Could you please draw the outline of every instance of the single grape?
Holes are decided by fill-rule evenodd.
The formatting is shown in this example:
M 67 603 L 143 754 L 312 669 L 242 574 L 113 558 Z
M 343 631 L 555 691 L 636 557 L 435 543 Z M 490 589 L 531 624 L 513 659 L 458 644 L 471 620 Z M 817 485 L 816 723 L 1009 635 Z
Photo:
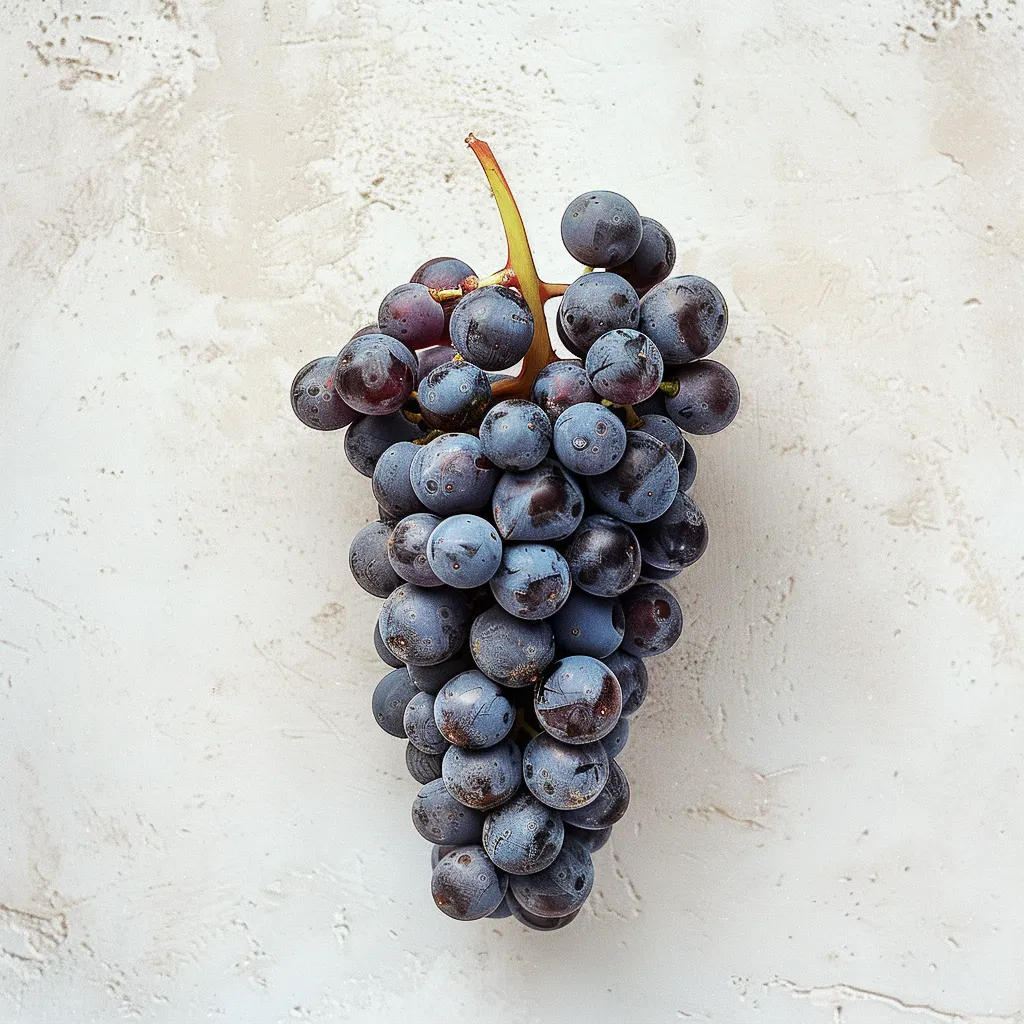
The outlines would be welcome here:
M 630 284 L 617 274 L 604 272 L 585 274 L 569 285 L 560 302 L 557 321 L 571 350 L 583 356 L 602 334 L 618 328 L 636 328 L 639 321 L 639 298 Z
M 425 753 L 436 755 L 443 754 L 449 745 L 447 741 L 437 729 L 434 718 L 434 696 L 419 690 L 410 700 L 406 707 L 403 717 L 404 729 L 410 743 Z
M 372 488 L 374 496 L 380 506 L 390 515 L 397 519 L 422 511 L 423 507 L 412 488 L 410 480 L 410 465 L 419 447 L 409 441 L 400 441 L 388 448 L 377 461 L 372 478 Z
M 361 529 L 352 540 L 349 551 L 349 565 L 352 576 L 361 588 L 376 597 L 385 598 L 402 582 L 388 560 L 387 547 L 390 530 L 386 523 L 376 521 L 368 524 Z
M 424 422 L 432 428 L 455 431 L 474 426 L 479 423 L 491 398 L 491 383 L 487 376 L 479 367 L 467 362 L 445 362 L 433 369 L 420 381 L 417 394 Z
M 563 843 L 564 829 L 560 815 L 526 792 L 520 792 L 508 802 L 491 812 L 485 820 L 482 839 L 483 848 L 496 866 L 507 873 L 521 875 L 534 873 L 548 867 L 557 857 Z
M 472 670 L 475 666 L 467 647 L 452 657 L 435 665 L 427 666 L 409 665 L 410 676 L 419 690 L 436 695 L 444 686 L 448 682 L 464 672 Z
M 416 353 L 418 366 L 417 386 L 432 370 L 441 365 L 452 361 L 455 352 L 449 345 L 439 345 L 420 350 Z
M 413 779 L 422 785 L 441 778 L 442 770 L 443 751 L 438 754 L 428 754 L 418 748 L 411 742 L 407 744 L 405 755 L 406 766 Z
M 327 356 L 315 359 L 303 366 L 294 377 L 291 387 L 291 406 L 298 419 L 306 426 L 325 431 L 335 430 L 348 426 L 360 415 L 344 403 L 334 388 L 333 381 L 336 356 Z
M 443 340 L 445 332 L 445 316 L 442 307 L 431 295 L 427 287 L 419 283 L 405 283 L 397 286 L 389 292 L 380 305 L 378 317 L 381 332 L 400 341 L 410 349 L 415 350 L 437 345 Z
M 582 744 L 601 739 L 613 729 L 621 713 L 621 689 L 613 673 L 601 662 L 590 656 L 571 655 L 554 662 L 545 680 L 537 685 L 534 698 L 534 710 L 543 729 L 557 739 L 570 744 Z
M 702 511 L 692 497 L 680 491 L 667 511 L 655 521 L 637 527 L 636 533 L 640 544 L 643 561 L 653 567 L 673 571 L 678 571 L 695 563 L 705 551 L 708 543 L 708 526 Z
M 408 664 L 432 665 L 448 659 L 464 645 L 468 636 L 470 617 L 468 605 L 460 592 L 446 587 L 428 589 L 403 582 L 385 601 L 380 613 L 379 621 L 381 634 L 389 649 Z
M 397 442 L 411 440 L 422 436 L 422 428 L 406 419 L 402 413 L 395 413 L 387 416 L 366 416 L 354 422 L 345 434 L 344 443 L 345 454 L 352 466 L 363 476 L 372 477 L 376 463 L 385 450 Z
M 552 425 L 556 422 L 561 413 L 571 406 L 583 402 L 597 402 L 598 397 L 580 360 L 560 360 L 550 363 L 539 372 L 533 385 L 532 400 L 546 412 Z
M 594 191 L 578 196 L 567 207 L 561 221 L 561 235 L 563 243 L 572 257 L 587 267 L 607 267 L 619 265 L 630 258 L 636 251 L 641 241 L 643 229 L 641 218 L 635 207 L 621 195 L 608 191 Z
M 506 471 L 499 480 L 494 490 L 492 500 L 492 517 L 502 538 L 507 541 L 533 542 L 564 539 L 574 531 L 582 518 L 584 510 L 583 494 L 578 484 L 568 471 L 554 459 L 545 459 L 539 466 L 522 472 Z
M 499 468 L 522 471 L 534 468 L 548 455 L 552 436 L 552 427 L 545 411 L 532 402 L 519 399 L 511 399 L 497 403 L 486 414 L 479 428 L 479 434 L 484 453 Z
M 645 333 L 661 351 L 665 364 L 671 366 L 685 363 L 708 356 L 722 341 L 728 325 L 728 309 L 724 298 L 716 286 L 701 277 L 687 275 L 669 278 L 654 287 L 644 296 L 641 305 L 639 329 Z
M 471 808 L 488 811 L 502 804 L 515 794 L 522 782 L 522 752 L 514 742 L 506 739 L 491 747 L 471 750 L 452 745 L 445 754 L 442 769 L 442 777 L 449 792 L 455 799 Z
M 442 688 L 434 701 L 435 724 L 448 741 L 460 747 L 471 749 L 489 748 L 502 741 L 515 725 L 515 712 L 508 700 L 502 693 L 500 687 L 478 670 L 472 669 L 452 678 Z
M 696 454 L 689 441 L 684 438 L 685 451 L 679 465 L 680 477 L 680 483 L 679 487 L 680 491 L 689 491 L 692 487 L 695 481 L 697 473 L 697 461 Z
M 666 445 L 676 461 L 677 465 L 681 465 L 686 452 L 687 443 L 679 428 L 669 417 L 655 414 L 650 414 L 643 417 L 641 426 L 635 428 L 643 432 L 650 434 L 660 440 Z
M 641 565 L 640 546 L 633 530 L 623 522 L 607 515 L 592 515 L 583 519 L 570 541 L 565 554 L 574 585 L 594 596 L 607 598 L 616 597 L 630 589 L 638 581 Z
M 517 902 L 527 912 L 544 918 L 563 917 L 580 908 L 586 900 L 592 890 L 594 878 L 594 869 L 589 852 L 577 841 L 567 837 L 555 861 L 542 871 L 527 875 L 515 875 L 510 877 L 510 886 Z
M 544 932 L 558 930 L 570 924 L 579 914 L 580 908 L 566 915 L 553 917 L 543 917 L 532 913 L 523 908 L 513 897 L 510 888 L 506 895 L 506 902 L 513 917 L 521 924 L 530 929 Z
M 442 858 L 432 873 L 431 891 L 435 904 L 446 915 L 458 921 L 472 921 L 487 917 L 499 908 L 504 899 L 508 883 L 507 876 L 493 865 L 482 848 L 478 846 L 465 846 L 453 851 Z
M 454 257 L 440 257 L 429 260 L 420 266 L 411 277 L 411 282 L 424 284 L 429 288 L 439 290 L 448 290 L 459 288 L 467 278 L 477 278 L 476 273 L 469 265 Z M 452 310 L 458 301 L 457 298 L 443 300 L 441 304 L 445 317 L 445 337 L 448 338 L 448 326 Z
M 611 269 L 630 283 L 641 296 L 668 277 L 674 266 L 676 258 L 676 245 L 671 235 L 663 225 L 654 219 L 642 215 L 642 237 L 637 249 L 629 259 L 620 265 Z
M 617 465 L 607 473 L 586 478 L 590 497 L 601 510 L 628 523 L 645 523 L 657 518 L 669 508 L 678 489 L 679 471 L 674 458 L 666 445 L 649 434 L 636 430 L 627 432 L 626 451 Z
M 526 786 L 539 801 L 552 808 L 563 811 L 581 807 L 595 800 L 607 782 L 608 772 L 608 754 L 601 741 L 569 746 L 546 733 L 541 733 L 531 739 L 524 750 L 523 775 Z
M 666 397 L 666 410 L 669 417 L 687 433 L 705 435 L 719 432 L 730 424 L 738 412 L 740 403 L 740 391 L 735 376 L 722 364 L 708 358 L 677 367 L 670 379 L 680 385 L 678 395 Z
M 371 703 L 374 716 L 379 726 L 390 735 L 401 738 L 406 737 L 403 721 L 405 709 L 409 702 L 418 691 L 413 685 L 407 669 L 403 667 L 391 671 L 380 680 L 374 690 Z
M 592 854 L 603 848 L 611 837 L 613 829 L 609 827 L 601 829 L 584 829 L 569 825 L 564 825 L 565 835 L 579 842 Z
M 534 320 L 528 304 L 518 292 L 501 285 L 477 288 L 463 296 L 453 310 L 449 326 L 453 347 L 467 360 L 486 370 L 503 370 L 512 366 L 524 357 L 532 342 L 534 331 Z
M 641 659 L 620 649 L 603 660 L 619 681 L 622 694 L 622 717 L 627 717 L 635 713 L 642 705 L 647 696 L 649 685 L 649 678 L 646 666 Z
M 627 744 L 629 733 L 629 720 L 625 717 L 620 717 L 619 721 L 610 733 L 600 741 L 604 747 L 610 759 L 618 756 Z
M 380 635 L 379 625 L 375 624 L 373 638 L 376 652 L 383 662 L 393 668 L 399 668 L 404 667 L 404 663 L 391 652 L 384 643 Z
M 595 391 L 603 398 L 622 405 L 640 402 L 648 398 L 657 391 L 664 371 L 662 357 L 656 346 L 644 334 L 633 330 L 621 329 L 608 332 L 597 339 L 588 351 L 585 366 Z
M 621 645 L 624 650 L 641 658 L 656 656 L 669 650 L 680 637 L 683 623 L 681 610 L 675 597 L 669 590 L 655 583 L 637 585 L 621 599 L 625 618 L 625 634 Z
M 481 839 L 484 815 L 460 803 L 449 794 L 441 777 L 422 786 L 414 801 L 412 808 L 412 818 L 414 826 L 421 836 L 431 842 L 440 845 L 457 845 L 479 843 Z
M 512 688 L 529 686 L 538 682 L 547 666 L 554 660 L 555 652 L 554 636 L 550 625 L 543 621 L 529 621 L 513 616 L 500 607 L 493 607 L 479 615 L 472 624 L 470 634 L 470 651 L 476 664 L 484 674 L 497 683 Z
M 346 344 L 338 355 L 334 375 L 335 388 L 343 400 L 356 411 L 375 416 L 398 412 L 409 398 L 415 386 L 417 371 L 416 359 L 409 349 L 401 343 L 383 333 L 360 336 Z
M 565 602 L 571 589 L 571 581 L 568 567 L 563 557 L 551 547 L 539 544 L 507 544 L 504 549 L 501 565 L 489 584 L 492 594 L 504 610 L 519 618 L 531 620 L 542 619 L 554 614 Z
M 478 587 L 487 583 L 500 565 L 502 553 L 502 543 L 494 526 L 486 520 L 474 515 L 462 514 L 446 518 L 433 532 L 427 545 L 427 557 L 433 571 L 445 584 L 462 589 Z
M 623 610 L 617 600 L 593 596 L 581 590 L 574 590 L 560 610 L 552 617 L 551 622 L 559 655 L 585 655 L 600 659 L 610 654 L 620 646 L 624 630 Z
M 440 518 L 428 512 L 419 512 L 402 518 L 392 530 L 387 542 L 387 555 L 393 569 L 402 580 L 423 587 L 434 587 L 442 585 L 442 581 L 435 575 L 428 562 L 426 550 L 430 535 L 441 522 Z
M 613 825 L 623 817 L 629 805 L 630 793 L 628 781 L 624 773 L 613 758 L 609 763 L 609 771 L 607 783 L 595 800 L 581 808 L 563 812 L 564 824 L 586 829 L 603 830 Z
M 621 421 L 608 408 L 596 403 L 579 403 L 568 408 L 559 417 L 554 426 L 553 443 L 557 456 L 570 471 L 583 475 L 594 475 L 608 471 L 615 466 L 624 453 L 626 445 L 626 430 Z
M 420 448 L 413 460 L 410 472 L 411 482 L 415 493 L 427 508 L 442 516 L 465 512 L 477 512 L 488 504 L 500 473 L 485 456 L 479 438 L 468 434 L 449 433 L 440 436 Z

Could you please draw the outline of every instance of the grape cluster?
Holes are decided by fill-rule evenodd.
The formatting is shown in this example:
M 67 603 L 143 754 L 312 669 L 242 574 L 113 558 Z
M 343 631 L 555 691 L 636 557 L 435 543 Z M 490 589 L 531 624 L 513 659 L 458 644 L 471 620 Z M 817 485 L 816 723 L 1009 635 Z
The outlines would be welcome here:
M 406 741 L 406 766 L 421 788 L 412 803 L 412 824 L 433 845 L 431 891 L 438 909 L 459 921 L 512 916 L 528 927 L 550 931 L 574 920 L 594 885 L 593 853 L 602 847 L 629 804 L 629 784 L 617 761 L 649 688 L 646 659 L 669 651 L 683 630 L 680 605 L 665 583 L 701 557 L 709 541 L 705 516 L 691 495 L 697 456 L 685 436 L 714 433 L 732 422 L 740 402 L 736 380 L 721 363 L 708 359 L 726 334 L 727 308 L 719 289 L 700 276 L 672 276 L 676 248 L 669 231 L 617 194 L 596 190 L 572 200 L 561 222 L 562 242 L 586 271 L 568 286 L 542 286 L 540 304 L 527 302 L 526 271 L 511 259 L 505 271 L 484 279 L 455 257 L 432 259 L 382 299 L 376 322 L 356 332 L 337 355 L 312 360 L 292 382 L 292 406 L 301 422 L 323 431 L 348 427 L 343 448 L 354 469 L 370 478 L 380 517 L 356 533 L 348 560 L 357 584 L 384 601 L 373 636 L 376 650 L 389 669 L 372 693 L 372 713 L 383 730 Z M 547 345 L 542 302 L 560 294 L 557 333 L 574 358 L 555 359 L 548 344 L 538 371 L 529 369 L 539 338 Z M 518 378 L 504 373 L 526 357 Z

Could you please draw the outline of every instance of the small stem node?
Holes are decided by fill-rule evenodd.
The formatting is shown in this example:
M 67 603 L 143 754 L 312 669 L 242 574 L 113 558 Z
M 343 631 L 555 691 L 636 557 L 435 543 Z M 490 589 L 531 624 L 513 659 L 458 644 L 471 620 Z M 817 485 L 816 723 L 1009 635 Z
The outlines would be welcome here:
M 663 381 L 659 386 L 659 390 L 664 393 L 669 397 L 675 397 L 679 394 L 680 388 L 680 384 L 678 380 L 670 380 L 668 381 Z

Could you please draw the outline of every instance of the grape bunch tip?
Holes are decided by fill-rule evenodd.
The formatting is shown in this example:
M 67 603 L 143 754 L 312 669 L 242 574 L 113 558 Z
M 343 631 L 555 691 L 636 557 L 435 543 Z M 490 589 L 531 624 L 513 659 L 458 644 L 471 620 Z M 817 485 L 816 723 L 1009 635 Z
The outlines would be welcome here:
M 437 908 L 456 921 L 511 917 L 532 930 L 556 930 L 575 920 L 595 884 L 593 859 L 629 806 L 629 781 L 617 761 L 650 685 L 646 660 L 668 651 L 683 633 L 681 606 L 665 584 L 701 557 L 709 544 L 707 521 L 691 493 L 698 467 L 688 437 L 719 432 L 737 416 L 740 394 L 735 376 L 711 356 L 727 333 L 728 309 L 719 288 L 696 274 L 673 276 L 677 248 L 668 230 L 613 191 L 587 191 L 569 202 L 561 221 L 561 241 L 584 270 L 568 285 L 540 280 L 518 208 L 490 147 L 470 134 L 466 140 L 487 175 L 505 230 L 509 252 L 504 268 L 483 277 L 454 256 L 430 259 L 382 298 L 375 322 L 359 328 L 337 353 L 308 361 L 291 383 L 291 407 L 302 424 L 324 432 L 346 428 L 344 451 L 355 471 L 369 478 L 380 516 L 351 541 L 348 564 L 358 585 L 384 602 L 373 632 L 374 647 L 388 670 L 373 690 L 369 708 L 384 732 L 406 740 L 406 767 L 420 788 L 411 805 L 413 826 L 432 846 L 430 891 Z M 557 337 L 571 356 L 559 358 L 549 336 L 543 307 L 557 297 Z

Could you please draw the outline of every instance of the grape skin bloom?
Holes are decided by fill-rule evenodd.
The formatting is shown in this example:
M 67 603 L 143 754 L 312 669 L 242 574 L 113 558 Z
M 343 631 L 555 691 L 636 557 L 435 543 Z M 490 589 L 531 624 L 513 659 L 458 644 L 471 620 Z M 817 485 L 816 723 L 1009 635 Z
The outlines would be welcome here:
M 548 455 L 552 437 L 552 427 L 546 413 L 535 403 L 520 399 L 510 399 L 496 404 L 486 414 L 480 426 L 479 435 L 485 455 L 497 466 L 503 469 L 523 471 L 534 468 Z
M 594 403 L 579 403 L 568 408 L 559 416 L 555 424 L 553 439 L 555 451 L 559 459 L 570 471 L 582 475 L 596 475 L 610 470 L 619 462 L 626 448 L 627 432 L 621 421 L 604 406 Z
M 506 544 L 501 565 L 489 584 L 493 597 L 504 610 L 517 617 L 529 620 L 544 619 L 554 614 L 567 600 L 571 587 L 571 580 L 567 564 L 560 553 L 544 544 Z
M 500 566 L 503 545 L 494 526 L 486 520 L 474 515 L 463 514 L 450 517 L 439 524 L 431 534 L 427 547 L 427 557 L 432 570 L 442 582 L 457 588 L 474 588 L 487 583 Z
M 497 371 L 507 369 L 523 358 L 530 347 L 534 333 L 534 319 L 526 300 L 516 291 L 501 285 L 494 285 L 475 289 L 459 300 L 452 313 L 449 328 L 453 346 L 463 358 L 485 370 Z

